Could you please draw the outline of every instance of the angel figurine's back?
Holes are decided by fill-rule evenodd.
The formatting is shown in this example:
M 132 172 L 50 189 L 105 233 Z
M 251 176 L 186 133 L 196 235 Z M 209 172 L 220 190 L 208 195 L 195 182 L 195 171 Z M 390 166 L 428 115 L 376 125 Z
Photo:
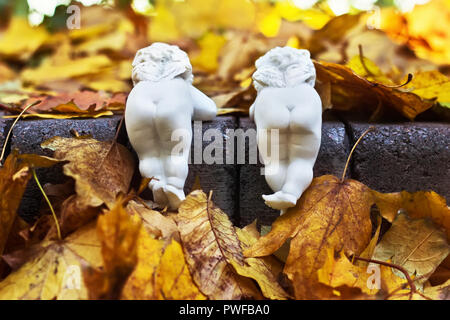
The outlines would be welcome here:
M 322 106 L 321 100 L 314 88 L 316 76 L 314 66 L 310 58 L 309 51 L 285 47 L 278 47 L 271 50 L 256 61 L 256 71 L 253 75 L 253 83 L 258 93 L 255 101 L 250 110 L 250 116 L 255 122 L 257 127 L 258 147 L 268 151 L 260 154 L 265 165 L 265 177 L 268 184 L 275 193 L 270 195 L 263 195 L 266 204 L 275 209 L 279 210 L 283 213 L 287 208 L 295 206 L 297 201 L 313 179 L 313 167 L 321 144 Z M 279 153 L 275 155 L 275 150 L 271 150 L 271 136 L 270 131 L 274 129 L 278 130 L 278 145 Z
M 176 209 L 185 197 L 183 189 L 188 172 L 188 160 L 192 137 L 191 119 L 200 120 L 212 120 L 216 115 L 217 110 L 214 102 L 199 90 L 192 86 L 193 79 L 192 68 L 187 54 L 176 46 L 154 42 L 151 46 L 141 49 L 137 53 L 133 62 L 132 80 L 135 86 L 128 97 L 126 106 L 125 119 L 127 131 L 130 141 L 139 158 L 139 168 L 142 176 L 152 178 L 148 186 L 153 192 L 154 201 L 161 207 L 168 206 L 172 209 Z M 174 136 L 175 131 L 179 133 Z

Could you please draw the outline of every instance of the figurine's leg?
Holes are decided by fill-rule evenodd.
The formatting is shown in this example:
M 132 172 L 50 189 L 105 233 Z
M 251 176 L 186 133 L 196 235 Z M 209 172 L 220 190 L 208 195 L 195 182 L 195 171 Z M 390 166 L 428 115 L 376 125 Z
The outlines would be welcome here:
M 165 178 L 163 164 L 160 158 L 160 146 L 159 139 L 154 121 L 157 108 L 155 104 L 150 101 L 142 100 L 142 95 L 137 95 L 132 92 L 128 100 L 125 119 L 129 138 L 139 157 L 139 169 L 142 176 L 152 179 L 149 184 L 149 188 L 152 190 L 154 202 L 161 207 L 165 207 L 168 202 L 167 198 L 164 193 L 162 188 L 165 184 Z
M 166 177 L 165 179 L 163 164 L 160 158 L 160 154 L 156 155 L 156 152 L 153 152 L 142 157 L 139 162 L 139 168 L 142 176 L 153 178 L 149 183 L 149 188 L 152 190 L 154 203 L 155 201 L 160 207 L 164 207 L 168 204 L 168 200 L 163 190 L 166 183 Z M 153 150 L 157 150 L 156 146 Z
M 171 209 L 177 209 L 181 203 L 185 199 L 184 188 L 185 183 L 188 173 L 188 158 L 184 155 L 177 156 L 175 155 L 171 155 L 164 158 L 164 166 L 165 172 L 167 179 L 167 183 L 165 187 L 164 186 L 164 191 L 169 201 Z M 186 146 L 186 147 L 190 147 L 190 142 Z
M 265 201 L 267 205 L 274 209 L 281 210 L 290 207 L 294 206 L 296 202 L 296 198 L 294 196 L 283 191 L 283 187 L 286 183 L 289 178 L 289 162 L 286 158 L 278 161 L 278 164 L 273 164 L 265 167 L 269 174 L 265 175 L 266 180 L 269 185 L 276 193 L 269 195 L 264 195 L 262 196 Z M 280 134 L 280 156 L 288 152 L 288 147 L 284 141 L 287 141 L 288 135 L 286 134 Z M 275 174 L 270 174 L 271 169 Z
M 281 190 L 285 182 L 286 178 L 286 174 L 288 166 L 288 160 L 286 159 L 282 159 L 284 160 L 279 160 L 279 164 L 270 164 L 265 166 L 265 179 L 267 183 L 272 190 L 276 192 Z
M 270 188 L 275 192 L 281 190 L 281 189 L 285 182 L 288 163 L 288 136 L 285 129 L 278 129 L 278 136 L 276 140 L 273 140 L 269 129 L 262 129 L 266 131 L 264 132 L 260 129 L 258 129 L 258 145 L 260 148 L 260 152 L 262 147 L 267 145 L 267 154 L 261 153 L 265 167 L 264 168 L 264 173 L 266 181 Z M 274 143 L 278 144 L 278 148 L 272 148 Z
M 286 194 L 294 197 L 295 201 L 292 206 L 293 206 L 310 184 L 313 178 L 313 168 L 318 151 L 320 147 L 320 136 L 317 136 L 317 131 L 321 132 L 319 126 L 319 130 L 314 130 L 315 124 L 320 126 L 320 122 L 316 123 L 309 123 L 307 128 L 305 125 L 304 120 L 305 115 L 304 110 L 300 105 L 291 111 L 289 131 L 289 166 L 287 170 L 286 180 L 281 191 Z
M 163 189 L 168 199 L 169 203 L 171 209 L 177 209 L 183 200 L 185 199 L 184 188 L 185 181 L 188 173 L 188 168 L 187 161 L 178 157 L 169 157 L 165 163 L 165 167 L 167 168 L 167 174 L 169 175 L 168 182 Z
M 268 184 L 275 193 L 270 195 L 262 195 L 267 205 L 275 209 L 282 209 L 286 201 L 280 191 L 285 183 L 288 166 L 288 129 L 290 116 L 288 108 L 279 105 L 278 101 L 274 100 L 271 104 L 270 101 L 265 101 L 264 104 L 259 104 L 255 116 L 255 121 L 257 125 L 257 130 L 258 144 L 263 160 L 265 167 L 265 179 Z M 278 130 L 278 135 L 274 141 L 270 130 Z M 261 152 L 265 148 L 268 152 Z
M 283 210 L 295 206 L 297 201 L 305 190 L 311 183 L 313 176 L 313 167 L 318 150 L 320 146 L 320 136 L 317 138 L 317 132 L 320 132 L 320 119 L 315 123 L 311 123 L 305 124 L 305 110 L 300 106 L 295 106 L 289 114 L 289 129 L 287 149 L 288 151 L 288 166 L 286 172 L 286 177 L 281 190 L 270 196 L 264 196 L 267 205 L 275 209 Z M 315 130 L 315 125 L 319 125 L 319 130 Z
M 157 129 L 161 140 L 162 150 L 161 158 L 163 162 L 164 172 L 166 179 L 166 184 L 163 189 L 168 199 L 170 208 L 177 209 L 182 201 L 186 198 L 183 189 L 188 173 L 188 160 L 192 137 L 191 117 L 187 114 L 179 117 L 173 116 L 181 111 L 173 110 L 171 111 L 169 107 L 164 109 L 162 107 L 158 117 Z M 172 135 L 176 129 L 179 134 L 176 134 L 176 139 L 172 142 Z
M 313 176 L 313 172 L 312 167 L 310 161 L 301 159 L 298 159 L 291 161 L 287 171 L 287 178 L 285 183 L 282 189 L 282 192 L 293 196 L 294 201 L 292 206 L 296 206 L 295 205 L 297 201 L 306 189 L 310 184 L 312 180 Z

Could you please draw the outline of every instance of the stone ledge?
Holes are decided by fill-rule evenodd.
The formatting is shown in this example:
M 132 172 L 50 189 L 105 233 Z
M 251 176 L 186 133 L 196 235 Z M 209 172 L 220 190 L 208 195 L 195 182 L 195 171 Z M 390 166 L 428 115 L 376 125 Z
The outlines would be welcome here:
M 2 150 L 9 130 L 14 120 L 12 119 L 1 119 L 0 117 L 0 150 Z M 5 156 L 6 158 L 6 153 Z
M 102 141 L 113 141 L 117 128 L 121 120 L 121 116 L 108 117 L 95 119 L 64 119 L 26 120 L 19 121 L 13 129 L 11 137 L 11 150 L 18 149 L 20 153 L 33 153 L 41 155 L 52 156 L 52 151 L 41 149 L 40 144 L 44 141 L 54 136 L 69 137 L 73 137 L 71 130 L 75 130 L 81 135 L 91 135 L 96 139 Z M 26 220 L 30 221 L 34 219 L 40 207 L 42 199 L 42 195 L 34 180 L 30 180 L 18 210 L 20 216 Z M 58 184 L 62 183 L 68 179 L 62 172 L 62 165 L 57 165 L 50 168 L 43 168 L 35 170 L 42 185 L 47 183 Z
M 34 153 L 42 155 L 51 156 L 53 152 L 41 148 L 40 143 L 54 136 L 72 137 L 71 130 L 75 130 L 81 135 L 91 135 L 96 139 L 102 141 L 113 141 L 122 116 L 115 116 L 95 119 L 66 119 L 24 120 L 17 123 L 13 130 L 11 138 L 11 149 L 18 149 L 20 153 Z M 235 216 L 237 191 L 236 184 L 238 180 L 237 169 L 234 165 L 215 165 L 189 164 L 189 175 L 186 182 L 185 191 L 190 193 L 197 176 L 203 191 L 208 192 L 213 189 L 213 201 L 221 208 L 230 215 L 233 221 Z M 42 196 L 34 181 L 30 181 L 19 208 L 19 213 L 25 220 L 33 220 L 41 204 Z M 225 164 L 226 150 L 226 129 L 236 127 L 237 121 L 234 116 L 221 117 L 212 122 L 202 122 L 200 137 L 207 130 L 211 128 L 219 129 L 223 140 L 223 160 Z M 60 164 L 51 168 L 38 169 L 37 174 L 42 185 L 50 183 L 55 184 L 62 183 L 68 179 L 62 172 Z M 127 141 L 125 127 L 123 127 L 118 140 L 132 150 L 130 143 Z M 140 178 L 137 172 L 133 181 L 139 184 Z M 210 142 L 202 142 L 204 147 Z M 135 153 L 136 167 L 137 168 L 137 157 Z
M 351 178 L 359 180 L 375 190 L 383 192 L 433 190 L 450 200 L 450 125 L 446 123 L 409 123 L 374 124 L 377 130 L 368 134 L 356 149 L 348 172 Z M 192 164 L 185 188 L 186 193 L 191 191 L 195 178 L 199 178 L 201 187 L 207 192 L 213 190 L 213 200 L 238 224 L 243 226 L 258 218 L 260 224 L 270 224 L 278 216 L 278 212 L 266 207 L 260 195 L 272 192 L 259 172 L 262 164 L 248 165 L 248 147 L 246 143 L 246 164 Z M 113 139 L 121 117 L 114 116 L 96 119 L 36 120 L 23 120 L 18 122 L 13 130 L 10 143 L 11 149 L 16 148 L 23 153 L 52 154 L 39 146 L 42 141 L 57 135 L 67 137 L 71 136 L 70 130 L 74 129 L 81 135 L 90 134 L 98 140 L 109 141 Z M 322 144 L 314 170 L 314 175 L 333 174 L 339 176 L 342 172 L 351 145 L 371 124 L 350 120 L 346 125 L 324 113 Z M 229 139 L 226 130 L 235 128 L 254 129 L 255 125 L 248 118 L 220 117 L 211 122 L 203 122 L 202 133 L 211 128 L 218 128 L 225 143 Z M 25 218 L 32 219 L 39 208 L 42 198 L 33 180 L 31 181 L 18 212 Z M 38 169 L 38 175 L 42 183 L 62 183 L 66 178 L 62 173 L 60 166 L 47 169 Z M 0 119 L 0 146 L 2 146 L 12 120 Z M 130 148 L 124 127 L 118 140 Z M 224 142 L 224 163 L 227 152 Z M 204 147 L 211 142 L 202 142 Z
M 412 192 L 422 190 L 432 190 L 436 192 L 450 200 L 450 124 L 444 123 L 418 122 L 405 123 L 374 124 L 376 130 L 367 134 L 355 150 L 352 161 L 352 177 L 364 183 L 373 189 L 382 192 L 396 192 L 404 190 Z M 370 128 L 370 124 L 350 121 L 348 125 L 350 129 L 352 141 L 356 141 L 364 131 Z
M 210 165 L 204 164 L 195 164 L 193 160 L 194 148 L 193 144 L 191 148 L 191 160 L 192 164 L 189 165 L 189 173 L 186 181 L 185 192 L 187 194 L 191 191 L 197 177 L 203 191 L 207 193 L 213 191 L 212 199 L 215 204 L 228 214 L 232 221 L 236 223 L 236 202 L 238 186 L 238 170 L 236 166 L 232 164 L 226 164 L 226 156 L 229 151 L 227 148 L 227 129 L 234 129 L 237 125 L 237 119 L 232 116 L 223 116 L 215 119 L 214 121 L 202 123 L 202 136 L 209 129 L 218 129 L 221 134 L 222 144 L 223 148 L 216 149 L 221 152 L 223 164 L 214 164 Z M 203 149 L 212 142 L 203 141 L 202 146 Z M 194 125 L 194 136 L 199 133 Z

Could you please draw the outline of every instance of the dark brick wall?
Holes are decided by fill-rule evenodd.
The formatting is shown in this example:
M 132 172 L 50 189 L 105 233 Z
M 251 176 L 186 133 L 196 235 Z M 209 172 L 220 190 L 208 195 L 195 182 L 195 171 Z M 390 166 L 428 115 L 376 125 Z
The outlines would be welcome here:
M 383 192 L 395 192 L 403 190 L 412 192 L 422 190 L 432 190 L 446 197 L 448 202 L 450 198 L 450 124 L 440 123 L 427 123 L 414 122 L 410 123 L 375 124 L 375 131 L 369 132 L 356 148 L 353 156 L 352 171 L 353 178 L 359 180 L 375 190 Z M 349 122 L 353 141 L 357 140 L 362 133 L 370 126 L 366 123 Z
M 368 134 L 356 148 L 348 172 L 349 177 L 359 180 L 375 190 L 383 192 L 433 190 L 450 200 L 450 125 L 446 123 L 432 123 L 408 122 L 404 123 L 374 124 L 376 130 Z M 231 138 L 226 129 L 255 129 L 255 125 L 247 118 L 238 118 L 231 116 L 221 116 L 210 122 L 203 122 L 201 129 L 202 133 L 211 128 L 219 128 L 223 145 L 223 164 L 190 164 L 190 170 L 185 189 L 187 193 L 191 190 L 197 176 L 203 191 L 208 192 L 213 189 L 213 201 L 230 216 L 235 223 L 242 226 L 252 222 L 256 217 L 261 225 L 270 224 L 278 216 L 278 212 L 267 207 L 260 195 L 272 193 L 260 172 L 261 164 L 248 164 L 248 142 L 245 147 L 245 164 L 231 164 L 226 162 L 227 148 Z M 111 141 L 114 137 L 121 118 L 120 116 L 95 119 L 41 120 L 20 120 L 14 128 L 10 143 L 11 149 L 16 148 L 23 153 L 33 153 L 51 155 L 49 151 L 42 150 L 39 145 L 45 140 L 54 136 L 71 137 L 71 130 L 76 130 L 80 135 L 91 134 L 94 138 L 104 141 Z M 342 122 L 325 113 L 322 131 L 322 143 L 314 171 L 315 176 L 326 174 L 341 175 L 351 146 L 370 125 L 366 123 L 354 121 Z M 18 212 L 25 218 L 32 219 L 38 211 L 42 198 L 35 184 L 31 181 Z M 53 168 L 37 170 L 41 183 L 62 183 L 66 178 L 62 173 L 60 165 Z M 0 146 L 2 146 L 12 120 L 1 119 L 0 124 Z M 119 136 L 119 141 L 132 149 L 127 141 L 125 127 Z M 237 146 L 235 142 L 233 151 L 237 154 Z M 203 148 L 211 143 L 203 141 Z

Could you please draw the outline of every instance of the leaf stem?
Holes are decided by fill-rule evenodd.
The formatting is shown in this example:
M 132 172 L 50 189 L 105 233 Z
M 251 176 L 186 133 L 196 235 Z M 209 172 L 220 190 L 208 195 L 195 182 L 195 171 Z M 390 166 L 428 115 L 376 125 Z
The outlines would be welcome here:
M 16 124 L 20 118 L 27 110 L 36 105 L 42 102 L 40 101 L 42 100 L 38 100 L 24 108 L 20 114 L 17 117 L 13 123 L 9 130 L 6 138 L 4 142 L 4 143 L 0 157 L 0 167 L 2 166 L 2 162 L 5 154 L 8 142 L 9 139 L 13 129 Z
M 59 223 L 54 210 L 47 196 L 38 179 L 34 168 L 33 170 L 32 168 L 33 176 L 37 184 L 47 203 L 48 204 L 53 216 L 57 230 L 58 239 L 62 241 L 62 237 Z
M 384 86 L 391 88 L 400 88 L 406 85 L 411 82 L 413 78 L 413 74 L 409 73 L 407 77 L 407 80 L 403 84 L 391 86 L 387 85 Z
M 345 180 L 346 172 L 348 168 L 351 157 L 354 151 L 359 143 L 366 134 L 375 129 L 375 127 L 373 126 L 371 126 L 362 134 L 356 142 L 351 150 L 346 162 L 343 173 L 341 179 L 341 183 Z
M 359 55 L 360 61 L 362 65 L 368 76 L 375 76 L 368 68 L 365 63 L 364 58 L 362 45 L 360 43 L 358 46 L 359 51 Z
M 410 296 L 410 301 L 412 298 L 413 294 L 417 292 L 417 289 L 414 283 L 406 269 L 401 266 L 391 263 L 383 261 L 371 259 L 364 258 L 357 256 L 352 257 L 356 260 L 363 261 L 371 263 L 374 263 L 397 269 L 403 273 L 411 289 Z

